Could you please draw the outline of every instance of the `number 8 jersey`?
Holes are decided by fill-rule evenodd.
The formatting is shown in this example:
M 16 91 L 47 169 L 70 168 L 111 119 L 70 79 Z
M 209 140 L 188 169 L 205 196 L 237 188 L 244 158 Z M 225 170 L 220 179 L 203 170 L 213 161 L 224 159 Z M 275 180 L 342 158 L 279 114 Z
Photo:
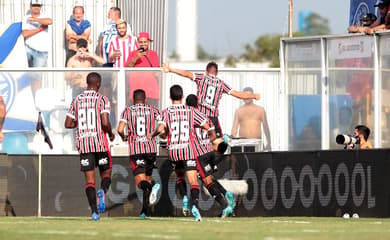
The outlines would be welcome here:
M 110 113 L 111 108 L 110 103 L 107 97 L 100 93 L 92 90 L 86 90 L 74 99 L 67 114 L 70 117 L 77 122 L 76 135 L 76 145 L 79 153 L 102 152 L 108 152 L 109 150 L 107 137 L 102 128 L 101 115 L 103 113 Z
M 145 104 L 136 104 L 126 108 L 121 114 L 120 121 L 127 123 L 128 138 L 129 148 L 129 154 L 132 155 L 152 153 L 157 153 L 157 148 L 156 139 L 147 139 L 147 134 L 151 133 L 155 131 L 155 126 L 156 122 L 160 119 L 160 113 L 159 109 L 149 105 Z
M 187 160 L 192 160 L 196 158 L 194 148 L 195 147 L 194 142 L 194 126 L 201 126 L 207 123 L 207 117 L 198 110 L 197 109 L 180 104 L 175 104 L 167 108 L 162 111 L 162 119 L 160 123 L 165 125 L 168 130 L 168 139 L 167 144 L 168 152 L 170 160 L 174 161 Z

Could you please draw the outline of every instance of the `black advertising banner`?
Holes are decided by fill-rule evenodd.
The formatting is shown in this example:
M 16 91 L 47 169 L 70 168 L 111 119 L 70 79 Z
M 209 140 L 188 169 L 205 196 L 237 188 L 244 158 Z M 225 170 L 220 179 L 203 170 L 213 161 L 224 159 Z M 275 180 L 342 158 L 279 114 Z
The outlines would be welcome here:
M 217 179 L 226 179 L 221 183 L 226 184 L 235 192 L 236 206 L 235 212 L 236 216 L 340 216 L 345 213 L 357 213 L 362 217 L 390 217 L 389 190 L 386 186 L 390 179 L 390 150 L 386 149 L 361 151 L 318 151 L 284 152 L 240 153 L 225 156 L 219 159 L 218 170 L 213 176 Z M 79 168 L 79 155 L 43 155 L 42 160 L 42 216 L 88 216 L 90 212 L 84 190 L 85 180 Z M 11 215 L 11 208 L 17 216 L 31 216 L 37 214 L 38 185 L 38 157 L 34 155 L 0 155 L 0 207 L 9 211 L 4 211 L 4 215 Z M 106 198 L 108 206 L 107 216 L 138 216 L 141 208 L 142 191 L 136 187 L 127 157 L 113 157 L 112 184 Z M 168 160 L 164 157 L 159 157 L 153 172 L 153 180 L 162 184 L 162 190 L 157 203 L 151 210 L 153 216 L 181 216 L 181 201 L 176 195 L 175 189 L 176 177 Z M 222 209 L 206 191 L 202 186 L 199 204 L 202 216 L 218 216 Z M 96 170 L 96 187 L 100 188 L 100 177 Z

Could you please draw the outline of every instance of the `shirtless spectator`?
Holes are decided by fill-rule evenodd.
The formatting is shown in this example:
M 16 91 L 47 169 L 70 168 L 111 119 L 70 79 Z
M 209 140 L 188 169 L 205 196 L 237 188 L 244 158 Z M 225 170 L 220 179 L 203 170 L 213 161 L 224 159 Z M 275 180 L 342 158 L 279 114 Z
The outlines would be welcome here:
M 84 39 L 90 42 L 91 25 L 89 21 L 84 19 L 84 7 L 82 6 L 75 6 L 73 9 L 73 14 L 71 19 L 67 21 L 66 28 L 66 39 L 68 42 L 68 47 L 66 55 L 66 61 L 65 65 L 67 65 L 68 60 L 74 55 L 76 54 L 77 50 L 77 48 L 76 43 L 78 39 Z
M 373 34 L 378 31 L 380 30 L 384 30 L 386 29 L 385 20 L 388 10 L 389 3 L 388 0 L 380 0 L 373 6 L 379 8 L 380 17 L 369 27 L 365 29 L 365 33 L 368 34 Z
M 76 44 L 77 48 L 76 54 L 70 58 L 67 64 L 67 67 L 74 68 L 87 68 L 93 66 L 93 61 L 100 65 L 104 64 L 105 62 L 102 57 L 96 55 L 88 51 L 88 43 L 84 38 L 78 39 Z M 83 89 L 87 87 L 86 78 L 88 72 L 66 72 L 66 79 L 70 81 L 73 91 L 74 96 L 78 95 Z
M 372 13 L 368 13 L 364 15 L 363 15 L 361 19 L 361 21 L 362 23 L 360 27 L 352 26 L 349 27 L 348 30 L 349 33 L 365 33 L 367 27 L 368 29 L 377 19 L 376 15 Z
M 238 129 L 239 129 L 239 138 L 258 139 L 262 139 L 262 132 L 261 128 L 262 126 L 266 137 L 267 145 L 265 146 L 265 150 L 271 150 L 271 142 L 270 133 L 267 120 L 266 113 L 263 107 L 254 104 L 252 99 L 244 100 L 245 104 L 236 110 L 234 121 L 232 129 L 232 136 L 236 138 Z M 253 89 L 251 87 L 247 87 L 243 89 L 244 92 L 253 93 Z

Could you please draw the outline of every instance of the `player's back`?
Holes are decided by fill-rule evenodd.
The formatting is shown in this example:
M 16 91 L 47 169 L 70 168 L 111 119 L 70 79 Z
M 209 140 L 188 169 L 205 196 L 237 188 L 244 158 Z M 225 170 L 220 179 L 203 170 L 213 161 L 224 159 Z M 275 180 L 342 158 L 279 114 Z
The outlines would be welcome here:
M 126 108 L 124 112 L 122 113 L 121 120 L 128 122 L 128 131 L 130 151 L 130 155 L 149 153 L 157 153 L 157 145 L 155 139 L 148 139 L 147 134 L 154 132 L 155 128 L 155 124 L 159 119 L 160 111 L 156 108 L 150 105 L 144 104 L 136 104 Z
M 195 159 L 193 148 L 193 127 L 196 125 L 200 126 L 206 120 L 204 116 L 198 111 L 190 107 L 180 104 L 175 104 L 165 109 L 162 113 L 162 120 L 166 125 L 169 132 L 168 137 L 167 145 L 170 158 L 175 161 Z
M 214 117 L 218 116 L 218 106 L 221 99 L 224 93 L 230 94 L 231 87 L 227 85 L 224 81 L 217 77 L 203 74 L 195 74 L 195 81 L 197 85 L 197 94 L 199 106 L 199 110 L 203 113 L 210 117 Z
M 200 156 L 213 151 L 213 147 L 210 141 L 210 139 L 208 135 L 208 131 L 198 127 L 194 129 L 195 134 L 194 141 L 194 149 L 198 157 L 199 156 Z
M 103 130 L 102 123 L 101 114 L 105 112 L 108 113 L 110 112 L 110 103 L 107 97 L 100 93 L 99 92 L 86 90 L 75 98 L 73 104 L 75 118 L 77 121 L 76 135 L 77 147 L 80 153 L 97 152 L 104 152 L 108 151 L 108 143 L 106 135 Z

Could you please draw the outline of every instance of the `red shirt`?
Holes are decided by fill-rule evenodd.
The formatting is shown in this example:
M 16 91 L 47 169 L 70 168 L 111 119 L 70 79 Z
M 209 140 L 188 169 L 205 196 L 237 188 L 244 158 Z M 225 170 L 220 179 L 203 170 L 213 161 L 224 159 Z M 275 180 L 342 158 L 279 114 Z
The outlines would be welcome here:
M 109 152 L 107 137 L 102 128 L 101 114 L 106 113 L 110 113 L 110 103 L 107 97 L 97 92 L 89 90 L 86 90 L 74 99 L 66 116 L 68 116 L 77 121 L 76 134 L 76 145 L 79 153 L 102 152 Z
M 188 160 L 195 159 L 196 155 L 194 149 L 194 127 L 198 127 L 204 125 L 207 121 L 206 116 L 196 109 L 180 104 L 176 104 L 167 108 L 162 111 L 162 119 L 161 123 L 167 127 L 168 131 L 167 147 L 169 156 L 172 161 Z
M 199 110 L 207 116 L 210 117 L 217 117 L 219 113 L 218 110 L 218 106 L 223 94 L 230 94 L 232 88 L 223 81 L 216 77 L 203 74 L 194 74 L 194 80 L 197 86 L 197 94 Z
M 142 154 L 149 153 L 157 153 L 157 147 L 155 139 L 149 139 L 146 137 L 148 133 L 153 133 L 155 130 L 155 125 L 157 120 L 159 120 L 160 112 L 157 108 L 146 104 L 136 104 L 125 108 L 121 115 L 120 121 L 126 122 L 128 127 L 128 135 L 129 151 L 130 155 Z
M 147 98 L 158 99 L 160 98 L 159 93 L 159 85 L 158 81 L 156 77 L 157 72 L 133 72 L 129 74 L 129 92 L 131 100 L 132 100 L 133 91 L 137 89 L 143 89 L 146 93 Z M 140 57 L 135 63 L 134 67 L 141 67 L 145 68 L 152 67 L 160 67 L 157 53 L 152 50 L 145 51 L 145 56 Z M 136 54 L 137 54 L 138 50 L 131 52 L 129 58 L 130 62 Z

